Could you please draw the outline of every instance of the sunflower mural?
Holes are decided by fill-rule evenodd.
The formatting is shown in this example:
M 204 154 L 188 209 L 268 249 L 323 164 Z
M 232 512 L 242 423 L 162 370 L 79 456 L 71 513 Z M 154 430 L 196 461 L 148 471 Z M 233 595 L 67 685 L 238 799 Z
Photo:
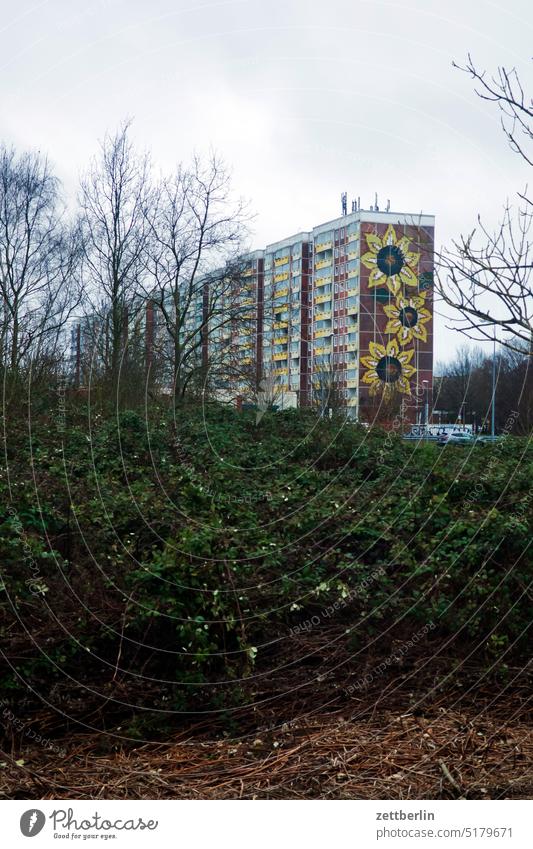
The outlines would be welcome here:
M 370 385 L 370 394 L 374 395 L 382 390 L 384 399 L 390 398 L 394 392 L 398 390 L 406 394 L 410 394 L 410 387 L 408 378 L 415 373 L 415 367 L 410 363 L 415 350 L 401 350 L 397 340 L 393 339 L 385 345 L 373 342 L 369 342 L 369 355 L 360 360 L 367 370 L 362 377 L 363 382 Z
M 366 233 L 366 241 L 369 249 L 361 258 L 361 263 L 371 271 L 368 283 L 369 288 L 377 286 L 386 286 L 393 295 L 398 295 L 404 285 L 414 287 L 418 285 L 418 279 L 416 271 L 421 253 L 410 250 L 410 240 L 405 236 L 397 237 L 393 226 L 389 225 L 383 237 L 373 233 Z
M 411 395 L 411 380 L 417 373 L 417 366 L 414 362 L 417 346 L 428 342 L 428 330 L 426 326 L 432 317 L 427 298 L 428 292 L 423 290 L 419 280 L 420 262 L 420 253 L 412 249 L 412 238 L 405 234 L 405 229 L 397 233 L 393 225 L 388 225 L 381 234 L 370 232 L 364 235 L 368 251 L 361 256 L 361 264 L 370 271 L 367 290 L 383 294 L 380 298 L 376 297 L 374 311 L 374 341 L 369 341 L 369 355 L 361 357 L 362 382 L 368 385 L 370 395 L 381 393 L 384 400 L 388 400 L 396 393 Z M 381 345 L 375 338 L 378 334 L 386 337 Z
M 424 325 L 431 320 L 431 314 L 425 305 L 425 294 L 420 293 L 419 295 L 410 297 L 398 296 L 394 304 L 385 305 L 383 309 L 389 320 L 385 328 L 385 333 L 396 335 L 401 345 L 404 346 L 410 343 L 415 339 L 425 342 L 427 341 L 427 330 Z

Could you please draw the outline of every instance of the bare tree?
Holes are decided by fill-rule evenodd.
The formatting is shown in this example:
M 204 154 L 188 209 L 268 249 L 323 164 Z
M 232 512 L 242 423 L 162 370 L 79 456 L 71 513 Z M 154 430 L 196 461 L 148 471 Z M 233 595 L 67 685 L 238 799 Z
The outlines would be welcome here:
M 239 332 L 240 322 L 250 321 L 252 291 L 248 292 L 246 281 L 242 274 L 245 263 L 240 259 L 242 240 L 245 229 L 246 209 L 241 201 L 232 201 L 228 174 L 223 164 L 215 155 L 205 164 L 197 157 L 190 168 L 180 167 L 173 177 L 161 180 L 147 218 L 150 235 L 147 253 L 147 277 L 144 288 L 145 296 L 155 308 L 156 319 L 161 323 L 158 354 L 169 364 L 174 396 L 177 402 L 182 400 L 189 386 L 205 378 L 211 385 L 221 369 L 226 379 L 231 368 L 228 352 L 234 336 Z
M 137 155 L 129 138 L 130 123 L 126 123 L 112 136 L 107 136 L 101 146 L 100 156 L 93 161 L 88 172 L 82 180 L 80 197 L 85 247 L 85 266 L 91 276 L 90 309 L 99 316 L 94 328 L 107 339 L 100 347 L 104 370 L 111 378 L 116 389 L 122 359 L 127 347 L 129 322 L 134 320 L 139 304 L 138 298 L 141 278 L 144 269 L 147 238 L 146 213 L 151 191 L 148 155 Z
M 475 340 L 491 340 L 499 327 L 500 343 L 512 351 L 523 354 L 525 348 L 533 357 L 533 294 L 532 283 L 533 249 L 532 241 L 533 205 L 526 192 L 518 193 L 520 200 L 516 210 L 507 204 L 500 224 L 494 232 L 485 226 L 478 216 L 478 225 L 467 236 L 463 235 L 437 257 L 437 285 L 444 302 L 461 313 L 456 329 Z M 476 93 L 483 99 L 496 103 L 500 110 L 503 131 L 512 150 L 520 156 L 528 167 L 533 166 L 533 103 L 526 100 L 516 69 L 499 68 L 496 76 L 488 77 L 486 72 L 477 70 L 469 54 L 466 67 L 454 66 L 470 75 L 477 83 Z
M 277 402 L 282 394 L 282 388 L 278 382 L 273 368 L 264 371 L 263 375 L 258 385 L 251 383 L 253 401 L 256 407 L 256 425 L 259 425 L 266 413 L 275 409 Z
M 526 349 L 522 354 L 503 348 L 497 351 L 495 358 L 486 355 L 482 348 L 460 347 L 451 361 L 437 366 L 438 375 L 435 379 L 434 401 L 444 421 L 469 423 L 488 430 L 490 426 L 493 392 L 493 387 L 495 392 L 495 421 L 497 430 L 509 429 L 510 411 L 514 411 L 512 418 L 512 431 L 517 434 L 529 434 L 533 426 L 533 374 L 532 363 Z
M 81 291 L 77 274 L 81 245 L 79 227 L 67 225 L 59 194 L 59 183 L 51 172 L 47 159 L 36 153 L 27 153 L 17 156 L 15 150 L 1 146 L 0 151 L 0 356 L 2 366 L 14 375 L 18 374 L 22 366 L 32 363 L 35 367 L 41 359 L 58 361 L 65 325 L 80 299 Z
M 479 346 L 474 347 L 463 345 L 458 348 L 453 359 L 448 362 L 437 364 L 436 371 L 439 376 L 435 378 L 434 399 L 435 407 L 447 415 L 450 421 L 460 421 L 465 422 L 469 411 L 475 410 L 480 414 L 487 409 L 486 399 L 490 405 L 490 382 L 488 386 L 488 396 L 486 397 L 485 386 L 481 389 L 480 376 L 487 358 Z
M 329 415 L 332 412 L 345 411 L 347 406 L 343 395 L 337 370 L 331 360 L 331 354 L 325 362 L 314 365 L 312 377 L 312 396 L 313 406 L 318 408 L 321 416 Z

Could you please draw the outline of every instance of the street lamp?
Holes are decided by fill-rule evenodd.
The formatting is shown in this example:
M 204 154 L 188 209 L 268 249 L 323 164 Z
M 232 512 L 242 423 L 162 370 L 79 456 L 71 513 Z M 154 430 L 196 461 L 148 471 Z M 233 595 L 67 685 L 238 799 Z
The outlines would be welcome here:
M 494 328 L 493 348 L 492 367 L 492 387 L 491 410 L 491 435 L 494 440 L 495 433 L 495 414 L 496 392 L 496 329 Z
M 428 380 L 423 380 L 424 390 L 424 424 L 427 430 L 429 415 L 429 399 Z

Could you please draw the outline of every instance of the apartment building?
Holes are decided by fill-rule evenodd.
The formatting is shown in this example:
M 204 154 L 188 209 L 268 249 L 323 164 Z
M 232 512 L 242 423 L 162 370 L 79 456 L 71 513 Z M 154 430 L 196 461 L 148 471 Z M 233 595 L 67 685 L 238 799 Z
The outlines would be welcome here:
M 258 352 L 262 378 L 268 380 L 272 377 L 277 388 L 277 396 L 282 405 L 294 406 L 307 403 L 309 388 L 309 330 L 311 315 L 309 294 L 310 278 L 310 234 L 300 233 L 292 237 L 269 245 L 265 250 L 263 302 L 261 335 L 262 345 Z
M 276 384 L 276 404 L 281 407 L 302 406 L 345 407 L 348 417 L 368 419 L 374 407 L 402 395 L 407 419 L 415 420 L 431 394 L 433 361 L 433 266 L 434 216 L 354 208 L 353 212 L 272 244 L 250 256 L 248 273 L 255 293 L 255 346 L 249 335 L 233 339 L 234 355 L 251 366 L 258 379 Z

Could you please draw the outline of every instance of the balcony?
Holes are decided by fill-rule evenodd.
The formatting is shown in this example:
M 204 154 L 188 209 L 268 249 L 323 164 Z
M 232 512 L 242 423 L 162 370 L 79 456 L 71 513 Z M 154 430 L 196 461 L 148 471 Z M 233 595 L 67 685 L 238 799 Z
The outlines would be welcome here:
M 358 386 L 358 380 L 356 379 L 350 379 L 346 381 L 346 387 L 349 388 L 357 388 Z
M 351 352 L 357 351 L 358 349 L 358 343 L 351 343 L 346 346 L 346 351 Z
M 274 259 L 274 266 L 277 267 L 288 263 L 289 261 L 289 255 L 286 255 L 282 257 L 277 259 Z
M 322 252 L 329 249 L 332 249 L 333 245 L 332 240 L 316 244 L 315 247 L 315 254 Z
M 285 288 L 277 289 L 274 292 L 274 299 L 287 296 L 289 291 L 289 290 L 286 286 Z
M 332 280 L 332 275 L 322 277 L 318 278 L 315 279 L 315 288 L 318 288 L 329 284 Z
M 327 337 L 331 337 L 332 333 L 332 331 L 330 327 L 329 329 L 325 329 L 317 331 L 314 334 L 314 338 L 317 339 L 322 339 Z
M 317 270 L 331 266 L 332 261 L 331 257 L 326 259 L 320 260 L 315 263 L 315 270 Z
M 329 294 L 325 294 L 316 296 L 315 299 L 315 304 L 320 304 L 328 301 L 331 297 L 331 293 Z
M 285 353 L 278 353 L 273 355 L 273 361 L 278 362 L 279 362 L 287 360 L 287 356 L 288 356 L 287 352 L 283 352 Z
M 322 320 L 331 319 L 332 315 L 331 310 L 327 311 L 321 312 L 316 313 L 314 317 L 314 322 Z
M 274 321 L 272 327 L 273 325 L 273 329 L 287 329 L 288 327 L 288 321 Z
M 289 276 L 289 272 L 285 272 L 274 275 L 274 279 L 273 277 L 275 283 L 278 283 L 282 281 L 288 280 Z

